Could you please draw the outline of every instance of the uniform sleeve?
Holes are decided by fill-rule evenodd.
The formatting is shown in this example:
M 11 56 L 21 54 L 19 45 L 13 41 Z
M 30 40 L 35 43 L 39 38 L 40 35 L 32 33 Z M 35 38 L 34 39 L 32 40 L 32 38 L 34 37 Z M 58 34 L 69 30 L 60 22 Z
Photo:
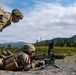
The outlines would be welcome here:
M 24 53 L 23 52 L 20 56 L 21 59 L 19 59 L 23 62 L 21 63 L 25 63 L 29 64 L 30 63 L 29 58 L 30 57 L 26 54 Z
M 30 63 L 30 59 L 28 55 L 24 53 L 20 54 L 22 55 L 19 55 L 20 60 L 22 63 L 22 67 L 23 65 L 24 70 L 29 70 L 31 67 Z
M 4 12 L 3 16 L 4 17 L 0 18 L 0 32 L 2 32 L 2 30 L 10 25 L 11 25 L 11 14 L 8 12 Z

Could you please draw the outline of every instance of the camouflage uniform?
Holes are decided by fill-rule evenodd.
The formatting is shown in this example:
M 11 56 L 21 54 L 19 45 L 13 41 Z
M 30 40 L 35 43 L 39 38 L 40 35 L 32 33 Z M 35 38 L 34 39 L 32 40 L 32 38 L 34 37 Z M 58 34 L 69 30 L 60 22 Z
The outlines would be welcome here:
M 20 62 L 22 62 L 22 64 L 21 64 L 24 70 L 28 70 L 32 68 L 35 67 L 35 64 L 33 62 L 31 62 L 31 60 L 30 61 L 29 54 L 28 53 L 31 53 L 35 51 L 35 47 L 32 44 L 26 44 L 20 51 L 18 54 L 20 55 L 18 57 Z M 29 52 L 27 53 L 27 52 Z
M 28 55 L 29 54 L 23 53 L 25 52 L 20 52 L 18 55 L 18 60 L 17 58 L 18 66 L 19 64 L 18 70 L 21 69 L 28 70 L 32 67 L 30 65 L 31 61 L 30 63 L 30 59 Z
M 31 68 L 35 68 L 35 62 L 34 61 L 33 62 L 30 60 L 29 55 L 28 53 L 30 53 L 30 56 L 32 52 L 34 52 L 35 51 L 35 47 L 32 44 L 27 44 L 19 50 L 20 51 L 9 57 L 2 60 L 1 66 L 3 64 L 4 65 L 4 69 L 6 69 L 6 70 L 25 70 L 26 71 L 26 70 L 30 70 Z M 9 65 L 15 62 L 15 64 L 13 66 L 12 65 Z M 14 62 L 10 62 L 13 61 L 12 58 L 14 58 L 15 60 Z M 11 68 L 11 67 L 13 67 Z M 10 59 L 11 59 L 11 60 Z M 10 60 L 10 61 L 9 60 Z
M 11 24 L 11 14 L 8 12 L 4 12 L 4 17 L 6 18 L 3 18 L 0 22 L 0 30 L 4 29 L 5 28 Z M 5 19 L 6 19 L 6 20 L 5 21 Z
M 3 62 L 2 62 L 5 57 L 6 59 L 6 57 L 11 55 L 10 51 L 6 50 L 8 51 L 3 51 L 0 55 L 0 70 L 1 68 L 4 69 L 3 66 Z
M 20 50 L 24 52 L 24 54 L 22 54 L 20 58 L 22 58 L 20 60 L 24 62 L 22 64 L 24 67 L 23 66 L 24 70 L 28 70 L 32 68 L 35 68 L 35 62 L 31 60 L 30 60 L 28 52 L 29 53 L 35 52 L 35 49 L 34 45 L 30 44 L 27 44 Z M 25 64 L 26 62 L 26 66 Z M 32 54 L 31 53 L 31 55 L 32 55 Z
M 2 32 L 2 30 L 10 25 L 11 25 L 12 20 L 13 16 L 12 14 L 13 14 L 21 19 L 23 18 L 23 15 L 21 11 L 17 9 L 13 9 L 12 12 L 13 13 L 7 12 L 6 13 L 1 5 L 0 6 L 0 32 Z

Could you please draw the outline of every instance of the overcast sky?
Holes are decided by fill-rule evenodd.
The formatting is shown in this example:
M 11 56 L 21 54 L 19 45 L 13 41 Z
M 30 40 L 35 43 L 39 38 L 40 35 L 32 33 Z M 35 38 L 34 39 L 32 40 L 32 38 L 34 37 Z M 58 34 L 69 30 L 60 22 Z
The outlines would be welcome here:
M 67 38 L 72 36 L 76 34 L 76 0 L 0 0 L 0 4 L 3 5 L 5 11 L 10 12 L 13 10 L 11 9 L 17 8 L 21 10 L 23 12 L 24 16 L 23 20 L 20 20 L 20 22 L 15 24 L 13 23 L 8 27 L 3 30 L 0 34 L 0 42 L 19 42 L 21 41 L 31 43 L 35 43 L 36 41 L 36 39 L 40 41 L 40 38 L 42 38 L 42 40 L 47 40 L 59 37 L 63 37 Z

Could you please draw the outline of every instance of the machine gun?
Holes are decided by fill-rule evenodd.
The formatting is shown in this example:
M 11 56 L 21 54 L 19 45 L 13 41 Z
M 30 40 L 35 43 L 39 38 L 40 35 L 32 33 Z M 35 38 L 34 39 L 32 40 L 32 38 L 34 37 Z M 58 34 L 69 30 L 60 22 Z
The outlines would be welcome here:
M 48 54 L 50 55 L 38 55 L 30 56 L 31 59 L 39 60 L 48 59 L 64 59 L 65 57 L 65 55 L 52 54 Z
M 47 51 L 48 55 L 38 55 L 30 56 L 30 59 L 39 60 L 43 60 L 46 66 L 47 65 L 51 64 L 54 65 L 56 68 L 55 61 L 56 59 L 60 59 L 58 60 L 63 59 L 67 56 L 59 54 L 54 54 L 53 52 L 53 54 L 49 52 L 53 49 L 51 49 L 51 44 L 49 44 L 48 47 L 48 53 Z M 53 45 L 52 44 L 52 46 L 53 46 Z

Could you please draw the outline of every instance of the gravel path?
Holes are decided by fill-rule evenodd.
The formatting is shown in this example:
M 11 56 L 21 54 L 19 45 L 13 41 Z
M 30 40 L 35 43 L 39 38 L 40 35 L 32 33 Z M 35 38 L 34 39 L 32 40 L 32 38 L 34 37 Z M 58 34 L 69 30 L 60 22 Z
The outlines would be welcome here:
M 56 61 L 56 65 L 60 67 L 58 68 L 57 68 L 51 65 L 43 69 L 37 68 L 39 69 L 32 70 L 27 72 L 23 72 L 17 71 L 19 72 L 7 71 L 0 71 L 0 75 L 76 75 L 76 63 L 72 63 L 71 61 L 71 63 L 67 62 L 60 62 Z

